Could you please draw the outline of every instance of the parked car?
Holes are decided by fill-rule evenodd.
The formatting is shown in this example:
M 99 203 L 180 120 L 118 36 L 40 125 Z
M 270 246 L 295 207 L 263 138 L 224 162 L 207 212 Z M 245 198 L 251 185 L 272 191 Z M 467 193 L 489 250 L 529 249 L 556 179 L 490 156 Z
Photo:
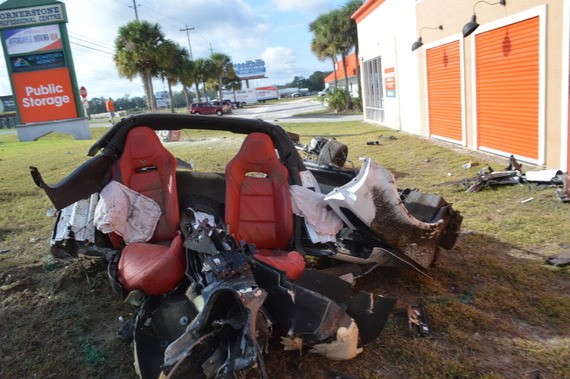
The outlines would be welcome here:
M 218 107 L 222 107 L 223 112 L 226 114 L 231 113 L 234 108 L 230 102 L 226 100 L 222 101 L 212 101 L 211 104 Z
M 320 97 L 322 96 L 326 96 L 330 90 L 330 87 L 327 87 L 323 89 L 324 90 L 319 91 L 317 95 Z
M 224 110 L 222 106 L 217 106 L 210 103 L 204 102 L 200 102 L 196 103 L 192 103 L 189 110 L 191 114 L 201 115 L 206 115 L 215 114 L 221 117 L 224 113 Z
M 233 102 L 230 100 L 226 100 L 228 99 L 224 100 L 223 99 L 223 103 L 230 106 L 232 109 L 236 109 L 240 106 L 239 105 L 237 102 Z
M 397 299 L 355 289 L 356 279 L 364 275 L 383 275 L 373 268 L 393 265 L 422 272 L 434 263 L 440 248 L 451 249 L 457 239 L 462 218 L 441 196 L 395 188 L 393 173 L 367 157 L 359 169 L 346 169 L 335 159 L 337 166 L 303 159 L 293 141 L 299 139 L 279 126 L 259 120 L 171 114 L 144 114 L 122 119 L 97 140 L 87 154 L 92 157 L 57 184 L 47 184 L 37 168 L 30 167 L 34 183 L 43 189 L 59 213 L 51 240 L 51 254 L 58 259 L 97 254 L 107 259 L 110 283 L 115 292 L 135 307 L 131 319 L 125 321 L 119 335 L 134 341 L 135 365 L 141 378 L 213 378 L 240 377 L 248 370 L 256 370 L 256 378 L 267 378 L 262 356 L 278 344 L 270 338 L 280 338 L 285 350 L 311 351 L 333 360 L 351 359 L 380 335 Z M 177 131 L 200 129 L 232 132 L 231 157 L 208 153 L 203 159 L 221 158 L 210 167 L 221 167 L 213 172 L 185 169 L 157 136 L 158 131 Z M 233 143 L 238 136 L 244 137 L 240 146 Z M 347 149 L 324 149 L 333 154 Z
M 293 98 L 300 97 L 303 95 L 299 92 L 295 92 L 290 95 L 292 99 Z

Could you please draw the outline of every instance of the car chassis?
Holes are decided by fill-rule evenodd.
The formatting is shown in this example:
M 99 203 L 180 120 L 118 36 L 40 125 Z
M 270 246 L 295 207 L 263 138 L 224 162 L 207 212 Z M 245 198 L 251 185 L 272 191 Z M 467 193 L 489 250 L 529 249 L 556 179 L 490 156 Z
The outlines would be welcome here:
M 380 266 L 402 265 L 423 272 L 434 263 L 440 248 L 451 249 L 455 243 L 463 217 L 442 198 L 413 190 L 397 190 L 391 173 L 370 159 L 364 159 L 360 170 L 350 170 L 326 164 L 303 160 L 288 134 L 279 126 L 258 120 L 165 114 L 147 114 L 124 119 L 109 129 L 89 150 L 90 159 L 57 184 L 47 185 L 37 168 L 31 166 L 31 174 L 36 184 L 44 190 L 59 213 L 52 238 L 52 252 L 55 257 L 76 256 L 81 253 L 100 253 L 109 260 L 109 276 L 113 289 L 137 309 L 133 318 L 124 323 L 120 333 L 126 338 L 133 338 L 137 371 L 142 378 L 169 377 L 219 378 L 237 376 L 249 370 L 257 370 L 259 377 L 267 378 L 263 356 L 277 325 L 285 349 L 315 352 L 336 360 L 350 359 L 358 354 L 366 344 L 378 337 L 397 299 L 359 291 L 354 294 L 352 288 L 355 279 Z M 139 289 L 127 289 L 120 268 L 121 256 L 140 245 L 113 242 L 112 234 L 104 234 L 93 225 L 94 204 L 107 186 L 118 177 L 114 172 L 118 161 L 126 151 L 129 133 L 144 127 L 156 132 L 190 129 L 223 130 L 245 135 L 267 135 L 273 144 L 280 163 L 288 174 L 288 184 L 322 194 L 314 204 L 321 201 L 323 210 L 340 218 L 341 228 L 331 240 L 318 240 L 311 231 L 312 223 L 293 213 L 293 234 L 287 243 L 286 256 L 261 256 L 257 241 L 238 238 L 227 224 L 227 174 L 176 170 L 176 184 L 180 208 L 179 227 L 183 244 L 183 271 L 166 291 L 151 294 Z M 290 274 L 291 263 L 287 260 L 293 250 L 303 258 L 298 276 Z M 327 261 L 325 267 L 310 267 L 305 262 L 308 257 Z M 164 280 L 164 275 L 147 280 Z M 197 216 L 203 214 L 210 215 L 205 220 Z

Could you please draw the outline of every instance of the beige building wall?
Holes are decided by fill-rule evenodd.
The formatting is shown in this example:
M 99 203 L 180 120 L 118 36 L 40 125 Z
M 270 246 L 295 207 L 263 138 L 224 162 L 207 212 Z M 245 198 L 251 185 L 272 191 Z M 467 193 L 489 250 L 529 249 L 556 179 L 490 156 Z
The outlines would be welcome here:
M 506 6 L 478 3 L 475 9 L 480 29 L 500 27 L 536 15 L 540 15 L 540 100 L 539 117 L 543 134 L 540 142 L 543 153 L 537 164 L 568 171 L 568 20 L 570 7 L 567 0 L 506 0 Z M 427 112 L 425 48 L 440 45 L 451 40 L 458 40 L 462 47 L 463 60 L 464 110 L 465 146 L 476 149 L 475 139 L 476 127 L 474 119 L 474 82 L 473 51 L 474 34 L 464 39 L 461 34 L 462 27 L 471 19 L 476 1 L 454 0 L 416 0 L 416 31 L 419 35 L 421 27 L 443 25 L 443 31 L 423 30 L 421 34 L 424 44 L 422 48 L 416 50 L 419 70 L 419 80 L 420 108 L 422 124 L 421 135 L 428 135 L 428 125 Z M 415 39 L 409 41 L 410 47 Z
M 412 53 L 410 49 L 411 44 L 417 37 L 415 29 L 415 2 L 407 0 L 388 0 L 382 1 L 377 0 L 380 5 L 358 24 L 359 56 L 362 71 L 364 62 L 374 59 L 381 58 L 382 70 L 394 68 L 395 73 L 396 97 L 389 97 L 384 93 L 383 103 L 385 118 L 381 124 L 388 127 L 414 134 L 421 134 L 421 123 L 419 110 L 420 102 L 417 84 L 419 71 L 418 66 L 418 61 Z M 365 119 L 370 120 L 365 109 Z M 366 92 L 363 88 L 363 96 L 366 97 Z

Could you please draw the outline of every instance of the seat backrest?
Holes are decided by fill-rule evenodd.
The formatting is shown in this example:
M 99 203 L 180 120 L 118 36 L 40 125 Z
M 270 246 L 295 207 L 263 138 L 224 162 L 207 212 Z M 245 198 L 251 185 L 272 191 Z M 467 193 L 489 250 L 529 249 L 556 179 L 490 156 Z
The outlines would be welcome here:
M 128 132 L 123 151 L 114 168 L 113 178 L 126 186 L 152 199 L 160 206 L 162 213 L 154 233 L 150 241 L 169 241 L 174 238 L 179 228 L 179 215 L 178 198 L 176 182 L 176 160 L 172 154 L 165 149 L 154 130 L 148 127 L 137 127 Z
M 256 247 L 262 249 L 286 249 L 291 240 L 293 233 L 293 217 L 289 189 L 289 177 L 287 168 L 278 160 L 272 140 L 268 135 L 256 132 L 248 135 L 244 141 L 238 153 L 226 167 L 226 192 L 225 219 L 230 229 L 230 233 L 240 240 L 244 240 L 249 243 L 255 243 Z

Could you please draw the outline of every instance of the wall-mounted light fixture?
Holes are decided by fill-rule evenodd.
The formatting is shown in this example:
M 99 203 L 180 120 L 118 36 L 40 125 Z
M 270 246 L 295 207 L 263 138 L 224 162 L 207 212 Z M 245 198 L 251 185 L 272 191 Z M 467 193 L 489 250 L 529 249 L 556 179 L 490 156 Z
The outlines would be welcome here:
M 468 23 L 463 27 L 462 32 L 464 38 L 468 36 L 474 32 L 479 26 L 479 25 L 476 21 L 475 7 L 480 3 L 485 3 L 489 5 L 499 5 L 506 6 L 506 0 L 501 0 L 498 2 L 491 3 L 484 0 L 480 0 L 475 3 L 473 7 L 473 15 Z
M 420 30 L 420 35 L 417 41 L 412 44 L 411 50 L 414 51 L 421 47 L 423 44 L 421 34 L 422 30 L 427 29 L 433 30 L 440 29 L 438 30 L 443 30 L 443 26 L 441 25 L 440 25 L 436 27 L 422 27 Z

